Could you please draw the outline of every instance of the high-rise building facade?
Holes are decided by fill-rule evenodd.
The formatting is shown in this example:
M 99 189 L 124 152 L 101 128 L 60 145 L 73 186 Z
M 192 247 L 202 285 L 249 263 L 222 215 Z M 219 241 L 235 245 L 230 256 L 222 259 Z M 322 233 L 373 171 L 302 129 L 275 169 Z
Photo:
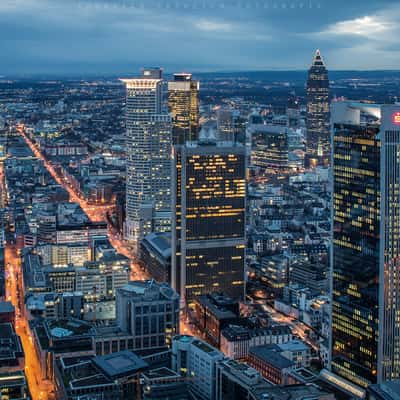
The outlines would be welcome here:
M 173 145 L 179 145 L 183 144 L 187 141 L 193 141 L 197 140 L 199 131 L 199 81 L 192 79 L 192 75 L 187 73 L 176 73 L 173 81 L 168 82 L 168 107 L 172 118 L 173 130 Z
M 161 69 L 144 69 L 141 77 L 132 79 L 123 79 L 127 89 L 126 102 L 127 158 L 127 187 L 125 236 L 129 240 L 137 242 L 146 234 L 154 230 L 167 230 L 170 216 L 170 198 L 171 138 L 171 120 L 164 103 L 164 87 Z
M 290 129 L 282 126 L 264 125 L 252 125 L 248 130 L 251 136 L 251 165 L 263 169 L 287 170 L 289 166 L 289 141 L 288 136 Z
M 159 284 L 152 280 L 150 281 L 132 281 L 118 289 L 116 297 L 116 320 L 117 324 L 120 329 L 133 337 L 136 349 L 160 348 L 171 344 L 172 337 L 179 334 L 179 295 L 166 283 Z
M 218 139 L 221 141 L 234 142 L 235 133 L 234 118 L 233 110 L 226 108 L 220 108 L 217 112 L 217 131 Z
M 307 113 L 306 117 L 307 135 L 306 163 L 310 166 L 325 165 L 329 165 L 330 159 L 330 112 L 329 89 L 329 83 L 328 72 L 322 58 L 319 49 L 315 53 L 313 61 L 308 73 L 307 88 Z
M 246 186 L 245 182 L 246 158 L 244 146 L 236 145 L 201 144 L 193 142 L 184 146 L 174 146 L 174 167 L 173 186 L 177 190 L 173 195 L 172 206 L 174 210 L 172 222 L 172 249 L 178 250 L 172 254 L 171 265 L 171 279 L 173 287 L 180 293 L 182 300 L 188 303 L 195 297 L 214 291 L 223 292 L 236 299 L 243 298 L 244 294 L 245 220 L 245 206 Z
M 333 298 L 332 313 L 332 350 L 331 367 L 332 371 L 360 386 L 400 378 L 400 372 L 400 216 L 400 106 L 379 106 L 359 103 L 344 102 L 332 104 L 333 137 L 333 196 L 332 293 Z

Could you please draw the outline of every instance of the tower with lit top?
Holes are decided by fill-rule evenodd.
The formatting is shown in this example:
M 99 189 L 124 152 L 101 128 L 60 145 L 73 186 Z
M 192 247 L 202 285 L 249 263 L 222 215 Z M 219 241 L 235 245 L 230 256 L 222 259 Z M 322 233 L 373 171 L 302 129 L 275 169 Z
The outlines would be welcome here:
M 316 50 L 313 61 L 308 73 L 307 88 L 307 110 L 306 119 L 307 133 L 306 162 L 308 166 L 314 167 L 318 165 L 329 165 L 330 157 L 330 102 L 329 97 L 330 93 L 328 72 L 323 59 L 319 50 Z
M 169 230 L 170 207 L 171 143 L 171 120 L 163 101 L 163 86 L 162 70 L 159 68 L 143 69 L 141 77 L 122 80 L 126 87 L 126 120 L 127 154 L 126 211 L 125 236 L 128 240 L 138 243 L 147 233 L 152 231 Z
M 199 131 L 199 81 L 193 79 L 191 73 L 176 73 L 174 76 L 174 80 L 168 82 L 168 106 L 172 119 L 173 145 L 179 145 L 183 144 L 187 141 L 192 141 L 197 140 Z

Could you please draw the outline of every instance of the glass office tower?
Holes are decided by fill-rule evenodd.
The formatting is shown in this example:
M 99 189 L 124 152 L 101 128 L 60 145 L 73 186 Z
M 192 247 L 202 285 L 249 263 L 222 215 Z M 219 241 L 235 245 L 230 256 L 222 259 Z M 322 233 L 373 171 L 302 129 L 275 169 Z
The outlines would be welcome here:
M 332 104 L 333 138 L 333 195 L 332 294 L 333 298 L 332 313 L 332 352 L 331 367 L 332 371 L 364 388 L 367 384 L 400 378 L 400 246 L 399 240 L 400 228 L 400 118 L 396 119 L 396 113 L 400 113 L 400 106 L 378 106 L 359 103 L 344 102 Z
M 199 81 L 192 79 L 192 75 L 187 73 L 175 73 L 173 81 L 168 82 L 168 107 L 172 118 L 173 130 L 172 128 L 173 144 L 176 145 L 181 145 L 188 141 L 194 141 L 198 139 L 199 123 Z
M 265 169 L 279 169 L 283 170 L 288 169 L 289 161 L 289 150 L 288 131 L 286 127 L 268 126 L 257 127 L 256 125 L 251 130 L 251 165 Z
M 316 50 L 314 57 L 313 62 L 309 70 L 307 84 L 307 112 L 306 116 L 307 136 L 306 160 L 309 166 L 328 165 L 330 160 L 330 114 L 329 91 L 329 83 L 328 72 L 325 65 L 319 50 Z
M 171 122 L 169 114 L 163 104 L 163 81 L 161 68 L 143 70 L 141 77 L 121 80 L 126 84 L 126 119 L 127 141 L 127 173 L 126 214 L 125 235 L 127 239 L 137 243 L 142 237 L 153 230 L 170 230 L 170 207 L 171 129 Z
M 245 147 L 238 145 L 199 144 L 194 142 L 174 147 L 175 176 L 173 176 L 173 187 L 177 188 L 173 201 L 173 207 L 176 211 L 172 223 L 172 247 L 178 250 L 172 257 L 172 285 L 181 295 L 182 300 L 188 303 L 197 296 L 214 291 L 223 292 L 236 299 L 242 299 L 244 295 L 245 218 L 245 206 L 246 186 L 245 182 L 246 160 Z

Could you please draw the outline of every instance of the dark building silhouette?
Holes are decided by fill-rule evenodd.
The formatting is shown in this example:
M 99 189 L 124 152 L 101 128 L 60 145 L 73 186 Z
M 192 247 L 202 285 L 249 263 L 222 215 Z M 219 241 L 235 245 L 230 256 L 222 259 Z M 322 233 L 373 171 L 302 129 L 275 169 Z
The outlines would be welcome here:
M 171 267 L 171 277 L 172 285 L 180 294 L 183 300 L 189 303 L 198 296 L 214 291 L 223 292 L 235 299 L 243 298 L 244 292 L 245 213 L 245 201 L 246 189 L 245 182 L 246 160 L 245 147 L 240 145 L 201 144 L 193 142 L 184 146 L 175 146 L 174 150 L 173 185 L 175 189 L 173 195 L 172 236 L 172 248 L 178 250 L 172 254 Z

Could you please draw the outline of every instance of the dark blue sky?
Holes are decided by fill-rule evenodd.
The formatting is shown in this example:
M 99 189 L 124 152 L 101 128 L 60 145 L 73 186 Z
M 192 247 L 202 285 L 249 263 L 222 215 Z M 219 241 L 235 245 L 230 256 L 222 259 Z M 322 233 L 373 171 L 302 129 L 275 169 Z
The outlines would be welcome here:
M 396 0 L 0 0 L 0 74 L 59 73 L 113 73 L 134 72 L 142 65 L 162 65 L 167 71 L 178 70 L 210 71 L 219 70 L 304 69 L 309 66 L 315 48 L 320 48 L 329 69 L 400 69 L 400 2 Z

